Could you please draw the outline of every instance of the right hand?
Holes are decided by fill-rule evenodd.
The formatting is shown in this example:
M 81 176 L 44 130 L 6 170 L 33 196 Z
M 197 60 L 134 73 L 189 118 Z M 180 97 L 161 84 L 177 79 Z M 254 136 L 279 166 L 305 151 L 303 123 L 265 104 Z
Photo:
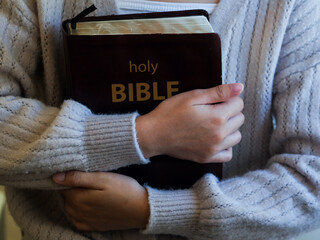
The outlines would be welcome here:
M 176 95 L 164 101 L 156 108 L 148 114 L 138 117 L 136 121 L 137 135 L 140 147 L 143 153 L 146 158 L 164 154 L 179 158 L 201 163 L 218 162 L 225 162 L 231 160 L 232 156 L 232 147 L 240 142 L 241 136 L 239 129 L 242 125 L 244 121 L 244 116 L 241 112 L 243 108 L 243 101 L 238 95 L 242 92 L 243 88 L 242 84 L 227 84 L 208 89 L 194 90 Z

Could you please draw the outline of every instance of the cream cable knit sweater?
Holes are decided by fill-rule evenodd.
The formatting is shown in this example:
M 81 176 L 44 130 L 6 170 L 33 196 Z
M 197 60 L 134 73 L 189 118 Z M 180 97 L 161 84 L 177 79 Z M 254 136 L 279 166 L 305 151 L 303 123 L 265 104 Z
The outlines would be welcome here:
M 146 163 L 138 147 L 135 132 L 135 114 L 105 116 L 92 114 L 87 108 L 73 101 L 65 101 L 60 107 L 61 95 L 59 83 L 63 81 L 60 26 L 61 20 L 72 16 L 93 2 L 98 8 L 97 15 L 117 13 L 115 0 L 88 0 L 84 1 L 68 0 L 0 0 L 0 184 L 7 184 L 7 194 L 10 210 L 22 229 L 35 239 L 180 239 L 169 235 L 178 235 L 194 239 L 286 239 L 303 231 L 320 226 L 320 128 L 320 1 L 313 0 L 221 0 L 211 17 L 213 27 L 222 37 L 223 77 L 225 83 L 242 82 L 245 86 L 244 94 L 246 122 L 242 129 L 243 140 L 234 150 L 234 158 L 224 169 L 225 180 L 218 182 L 214 176 L 207 175 L 197 182 L 192 189 L 175 191 L 164 191 L 148 188 L 151 215 L 148 227 L 144 232 L 130 231 L 85 234 L 75 231 L 68 223 L 59 205 L 59 195 L 54 191 L 38 189 L 52 189 L 56 188 L 49 178 L 54 172 L 74 169 L 92 171 L 104 169 L 108 170 L 135 163 Z M 273 130 L 273 119 L 277 126 Z

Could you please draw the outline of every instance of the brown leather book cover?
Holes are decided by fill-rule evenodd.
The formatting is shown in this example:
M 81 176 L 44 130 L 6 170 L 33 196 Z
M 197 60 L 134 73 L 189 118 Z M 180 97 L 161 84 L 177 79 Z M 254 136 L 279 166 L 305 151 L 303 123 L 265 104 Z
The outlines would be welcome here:
M 122 35 L 69 35 L 65 25 L 71 20 L 66 20 L 63 24 L 64 43 L 68 78 L 67 89 L 67 98 L 75 100 L 85 105 L 95 113 L 125 113 L 137 111 L 141 114 L 145 114 L 155 108 L 162 100 L 178 93 L 196 89 L 209 88 L 221 84 L 221 56 L 220 37 L 215 33 L 187 34 L 144 34 Z M 168 156 L 159 156 L 151 158 L 151 163 L 145 165 L 134 165 L 122 168 L 114 171 L 133 177 L 140 183 L 163 189 L 169 189 L 188 188 L 205 173 L 214 173 L 218 178 L 222 178 L 222 164 L 218 163 L 206 164 L 200 164 L 185 160 L 176 159 Z M 121 19 L 169 17 L 172 16 L 207 15 L 205 11 L 195 10 L 191 11 L 108 16 L 85 18 L 81 21 L 91 21 Z

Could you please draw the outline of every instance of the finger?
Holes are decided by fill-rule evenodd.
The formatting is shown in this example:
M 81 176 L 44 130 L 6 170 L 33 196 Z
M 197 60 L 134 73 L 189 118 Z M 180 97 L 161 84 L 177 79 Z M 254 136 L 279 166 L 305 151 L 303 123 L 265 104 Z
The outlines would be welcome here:
M 196 90 L 195 93 L 197 93 L 197 95 L 194 100 L 194 104 L 207 104 L 218 103 L 226 101 L 235 96 L 238 96 L 243 90 L 243 85 L 240 83 L 236 83 L 232 84 L 228 84 L 220 85 L 219 86 L 207 89 L 200 90 Z
M 67 186 L 72 187 L 78 187 L 94 189 L 99 190 L 103 189 L 105 182 L 105 178 L 102 177 L 102 174 L 108 174 L 106 173 L 102 173 L 96 172 L 92 173 L 76 171 L 72 171 L 70 172 L 66 172 L 58 173 L 53 176 L 53 180 L 58 184 Z
M 70 198 L 71 195 L 73 198 L 73 195 L 75 199 L 76 197 L 77 196 L 81 194 L 79 193 L 81 189 L 79 188 L 69 188 L 71 189 L 61 190 L 59 191 L 64 198 L 64 202 L 65 201 Z
M 72 201 L 71 202 L 67 202 L 66 200 L 64 207 L 65 214 L 69 222 L 71 222 L 73 226 L 77 226 L 83 222 L 81 221 L 80 221 L 77 215 L 78 214 L 84 211 L 75 210 L 77 211 L 73 210 L 78 208 L 76 207 L 78 206 L 73 206 Z
M 233 147 L 238 144 L 241 140 L 242 136 L 240 132 L 241 131 L 235 131 L 235 132 L 226 137 L 222 143 L 217 146 L 217 152 L 220 152 L 226 149 L 229 149 Z
M 91 231 L 96 230 L 90 227 L 85 223 L 83 223 L 83 222 L 71 217 L 70 216 L 69 220 L 71 223 L 77 230 L 82 231 Z
M 212 157 L 208 162 L 212 162 L 223 163 L 227 162 L 231 160 L 233 155 L 232 154 L 232 148 L 227 148 L 229 149 L 225 149 L 221 151 L 213 156 Z
M 88 196 L 87 192 L 90 191 L 96 191 L 98 190 L 94 190 L 82 188 L 69 188 L 71 189 L 64 190 L 60 190 L 60 192 L 64 199 L 65 206 L 68 205 L 72 206 L 76 208 L 76 207 L 81 205 L 81 203 L 85 201 L 87 196 Z
M 216 146 L 215 151 L 216 149 L 216 153 L 211 157 L 206 160 L 206 162 L 227 162 L 231 160 L 232 156 L 232 148 L 240 142 L 242 137 L 240 131 L 237 131 L 233 133 L 226 137 L 222 143 Z
M 235 132 L 244 124 L 245 119 L 244 115 L 240 112 L 235 116 L 229 119 L 224 127 L 223 132 L 226 137 Z
M 92 206 L 96 204 L 96 200 L 101 196 L 94 193 L 100 192 L 99 190 L 95 190 L 80 188 L 76 188 L 74 189 L 61 191 L 61 193 L 64 197 L 65 198 L 64 205 L 64 209 L 68 216 L 71 218 L 79 220 L 84 220 L 86 215 L 85 214 L 91 207 Z
M 224 115 L 226 120 L 227 120 L 235 116 L 241 112 L 243 110 L 244 106 L 243 100 L 239 97 L 233 97 L 227 101 L 222 103 L 210 106 L 213 110 L 212 113 L 214 116 L 218 116 L 222 114 Z

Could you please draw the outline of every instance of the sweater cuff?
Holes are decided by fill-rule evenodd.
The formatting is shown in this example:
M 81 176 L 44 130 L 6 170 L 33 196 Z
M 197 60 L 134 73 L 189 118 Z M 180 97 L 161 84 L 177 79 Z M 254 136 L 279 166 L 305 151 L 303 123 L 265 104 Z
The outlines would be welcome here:
M 86 122 L 85 131 L 84 146 L 88 161 L 87 162 L 87 167 L 90 172 L 91 169 L 112 170 L 134 164 L 145 164 L 149 162 L 143 155 L 138 143 L 135 122 L 138 115 L 137 113 L 132 113 L 130 114 L 104 115 L 92 115 L 87 117 Z
M 165 234 L 185 236 L 192 236 L 198 227 L 200 212 L 200 201 L 197 196 L 196 192 L 192 189 L 178 190 L 159 190 L 148 187 L 146 187 L 148 191 L 149 197 L 150 215 L 149 222 L 146 229 L 142 233 L 149 234 Z

